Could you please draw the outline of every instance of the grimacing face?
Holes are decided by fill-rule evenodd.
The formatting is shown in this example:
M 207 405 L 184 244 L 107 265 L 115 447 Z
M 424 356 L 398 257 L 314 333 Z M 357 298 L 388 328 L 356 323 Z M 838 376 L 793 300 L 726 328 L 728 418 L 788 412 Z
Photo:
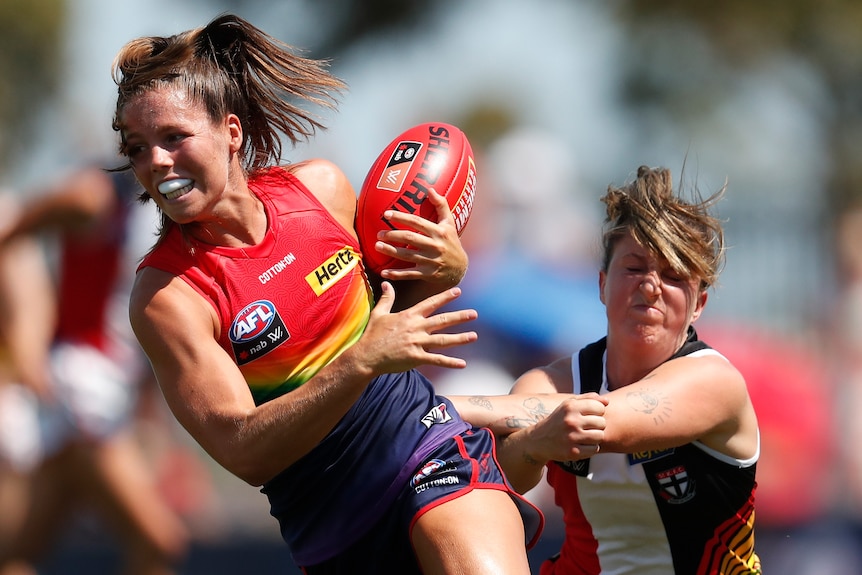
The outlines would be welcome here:
M 229 185 L 231 170 L 238 168 L 231 161 L 242 142 L 242 131 L 237 116 L 229 115 L 220 122 L 213 122 L 203 105 L 188 96 L 184 90 L 165 86 L 146 91 L 130 100 L 122 111 L 122 121 L 125 150 L 137 179 L 165 214 L 178 223 L 197 222 L 218 200 Z
M 632 235 L 627 234 L 616 240 L 607 270 L 600 272 L 600 296 L 607 309 L 609 329 L 637 337 L 666 338 L 670 341 L 684 340 L 689 325 L 698 318 L 706 302 L 706 292 L 700 289 L 700 279 L 695 277 L 684 277 L 672 270 L 667 262 L 653 254 L 637 242 Z

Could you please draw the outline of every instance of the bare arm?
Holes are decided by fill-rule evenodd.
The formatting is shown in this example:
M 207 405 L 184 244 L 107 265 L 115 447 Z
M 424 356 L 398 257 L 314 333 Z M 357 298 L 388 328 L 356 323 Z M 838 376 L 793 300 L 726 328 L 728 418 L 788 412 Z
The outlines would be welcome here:
M 96 222 L 109 216 L 114 208 L 117 200 L 111 176 L 98 168 L 86 168 L 65 176 L 44 190 L 32 192 L 33 199 L 20 206 L 14 218 L 0 234 L 7 239 L 48 231 L 86 231 Z
M 528 371 L 517 380 L 508 396 L 451 397 L 461 416 L 474 425 L 489 426 L 498 438 L 497 458 L 516 490 L 524 492 L 535 486 L 541 478 L 544 465 L 551 460 L 574 460 L 594 454 L 603 437 L 604 421 L 603 414 L 607 400 L 595 393 L 576 395 L 569 393 L 572 387 L 569 357 L 549 365 Z
M 602 396 L 604 425 L 599 442 L 602 451 L 626 453 L 662 449 L 682 445 L 696 440 L 721 453 L 737 459 L 746 459 L 754 456 L 758 448 L 757 420 L 742 376 L 729 362 L 718 356 L 678 358 L 661 365 L 643 379 Z M 534 425 L 512 434 L 500 442 L 500 460 L 513 484 L 520 490 L 534 486 L 541 476 L 541 467 L 550 460 L 574 460 L 593 455 L 585 446 L 582 418 L 597 417 L 590 407 L 581 402 L 567 401 Z M 556 370 L 552 367 L 529 371 L 516 384 L 513 393 L 529 390 L 546 390 L 566 382 L 567 369 Z
M 701 357 L 681 357 L 663 364 L 641 380 L 611 392 L 606 396 L 609 402 L 606 411 L 607 426 L 602 446 L 602 450 L 627 453 L 678 446 L 696 440 L 730 457 L 745 459 L 753 456 L 757 449 L 757 424 L 744 379 L 735 367 L 722 357 L 710 355 Z
M 437 314 L 438 308 L 453 301 L 460 293 L 458 288 L 446 291 L 400 313 L 390 313 L 395 292 L 389 284 L 384 284 L 383 296 L 372 312 L 365 333 L 355 344 L 297 390 L 256 407 L 244 378 L 230 357 L 217 343 L 218 323 L 212 307 L 181 279 L 147 267 L 138 276 L 131 300 L 130 315 L 133 328 L 151 362 L 168 404 L 179 421 L 213 458 L 232 473 L 254 485 L 262 484 L 306 454 L 331 430 L 377 374 L 403 371 L 422 364 L 459 369 L 466 364 L 463 360 L 427 350 L 443 349 L 475 341 L 475 332 L 447 334 L 436 332 L 456 327 L 475 318 L 475 311 L 469 310 Z

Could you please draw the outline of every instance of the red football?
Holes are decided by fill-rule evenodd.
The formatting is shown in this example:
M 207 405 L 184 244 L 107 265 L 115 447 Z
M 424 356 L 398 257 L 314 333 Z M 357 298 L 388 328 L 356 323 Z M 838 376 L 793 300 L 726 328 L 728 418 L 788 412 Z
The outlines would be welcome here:
M 412 264 L 383 255 L 373 248 L 379 231 L 399 228 L 382 215 L 389 209 L 418 215 L 435 222 L 437 218 L 436 211 L 431 202 L 425 202 L 430 187 L 446 198 L 455 218 L 457 232 L 461 234 L 469 219 L 473 207 L 477 176 L 472 149 L 466 136 L 460 129 L 450 124 L 431 122 L 417 125 L 405 131 L 384 148 L 367 174 L 359 194 L 355 228 L 362 247 L 366 266 L 377 274 L 382 270 L 408 267 Z

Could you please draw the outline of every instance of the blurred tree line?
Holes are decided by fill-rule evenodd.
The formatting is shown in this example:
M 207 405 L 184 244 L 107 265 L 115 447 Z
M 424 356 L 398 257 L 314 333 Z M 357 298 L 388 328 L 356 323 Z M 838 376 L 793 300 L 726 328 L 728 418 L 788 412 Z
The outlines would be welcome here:
M 620 22 L 627 39 L 623 89 L 619 98 L 631 110 L 659 109 L 669 112 L 662 116 L 677 121 L 693 121 L 706 110 L 719 106 L 736 70 L 753 68 L 778 54 L 786 54 L 808 63 L 827 89 L 826 104 L 810 102 L 825 132 L 831 163 L 827 185 L 832 212 L 862 199 L 862 88 L 862 3 L 857 0 L 726 0 L 722 2 L 690 2 L 686 0 L 649 0 L 608 4 Z M 0 0 L 0 121 L 0 168 L 10 164 L 30 143 L 28 137 L 45 101 L 56 93 L 63 76 L 61 53 L 66 6 L 65 0 Z M 370 35 L 396 30 L 407 32 L 413 27 L 433 23 L 453 0 L 434 2 L 405 2 L 401 0 L 296 0 L 320 27 L 316 45 L 307 46 L 316 56 L 336 58 Z M 675 43 L 675 30 L 693 29 L 709 42 L 710 51 L 680 54 L 682 44 Z M 210 4 L 226 11 L 271 5 L 271 0 L 211 0 Z M 668 57 L 683 58 L 685 65 L 668 61 Z
M 15 163 L 17 154 L 25 153 L 32 141 L 33 128 L 42 107 L 56 92 L 63 79 L 60 54 L 63 28 L 66 16 L 64 0 L 0 0 L 0 106 L 0 170 Z
M 655 107 L 674 112 L 664 117 L 682 117 L 699 115 L 720 104 L 723 94 L 733 86 L 733 73 L 737 70 L 753 70 L 779 55 L 799 59 L 817 75 L 826 93 L 807 103 L 814 112 L 826 139 L 827 179 L 824 183 L 830 213 L 838 213 L 850 205 L 862 203 L 862 40 L 862 2 L 854 0 L 727 0 L 720 2 L 692 2 L 685 0 L 649 0 L 638 2 L 617 2 L 616 9 L 630 42 L 627 54 L 626 86 L 621 95 L 627 105 L 636 109 Z M 674 43 L 675 30 L 693 25 L 708 41 L 711 51 L 680 54 L 681 45 L 676 43 L 674 57 L 686 62 L 686 67 L 668 60 L 666 46 Z

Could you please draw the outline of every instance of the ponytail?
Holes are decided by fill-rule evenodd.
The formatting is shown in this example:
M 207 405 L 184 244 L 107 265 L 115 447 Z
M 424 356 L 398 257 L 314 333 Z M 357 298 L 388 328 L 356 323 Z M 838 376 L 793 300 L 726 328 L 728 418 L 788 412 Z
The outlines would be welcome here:
M 268 35 L 241 18 L 229 14 L 218 17 L 204 27 L 167 37 L 147 37 L 133 40 L 121 49 L 114 61 L 113 76 L 119 90 L 113 126 L 123 138 L 122 111 L 131 99 L 146 91 L 168 85 L 184 88 L 190 97 L 202 103 L 213 121 L 218 121 L 231 112 L 240 118 L 245 136 L 241 151 L 242 163 L 247 172 L 258 171 L 281 161 L 283 135 L 294 145 L 313 136 L 317 129 L 326 129 L 318 117 L 300 106 L 302 102 L 326 108 L 336 108 L 338 94 L 345 89 L 344 83 L 328 71 L 329 61 L 305 58 L 294 48 Z M 126 148 L 121 140 L 121 153 Z

